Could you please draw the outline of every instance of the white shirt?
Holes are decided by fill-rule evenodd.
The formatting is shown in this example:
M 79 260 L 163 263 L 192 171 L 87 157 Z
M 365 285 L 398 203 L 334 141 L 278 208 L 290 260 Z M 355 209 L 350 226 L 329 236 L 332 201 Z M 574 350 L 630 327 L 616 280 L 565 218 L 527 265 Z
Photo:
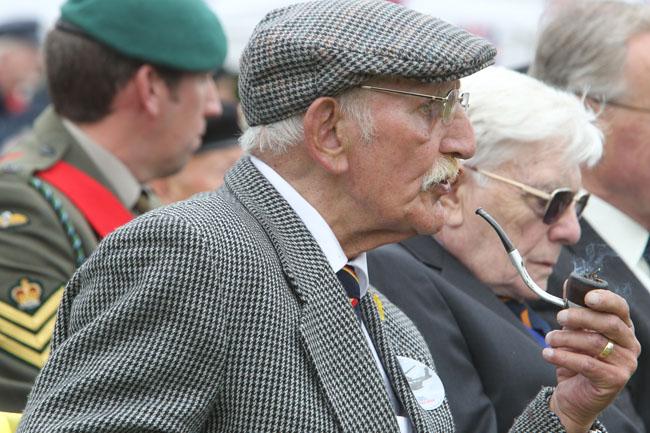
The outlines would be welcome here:
M 336 273 L 348 264 L 353 267 L 359 279 L 361 298 L 367 293 L 369 283 L 366 256 L 364 252 L 352 260 L 348 260 L 339 242 L 330 227 L 317 210 L 302 197 L 297 191 L 272 168 L 259 159 L 251 155 L 250 159 L 254 165 L 288 203 L 303 222 L 322 250 L 332 269 Z M 386 373 L 364 324 L 360 322 L 361 327 L 382 377 L 391 403 L 395 412 L 399 406 L 398 401 L 393 391 Z M 401 416 L 396 416 L 401 433 L 412 433 L 412 428 L 409 418 Z
M 585 210 L 584 217 L 594 229 L 604 240 L 614 250 L 642 284 L 650 291 L 650 267 L 643 257 L 643 253 L 649 238 L 649 232 L 634 220 L 610 204 L 596 196 L 592 195 Z
M 77 141 L 105 178 L 117 195 L 119 199 L 128 209 L 132 209 L 141 195 L 142 187 L 138 181 L 124 164 L 123 162 L 110 152 L 96 143 L 86 134 L 69 120 L 63 119 L 64 126 Z

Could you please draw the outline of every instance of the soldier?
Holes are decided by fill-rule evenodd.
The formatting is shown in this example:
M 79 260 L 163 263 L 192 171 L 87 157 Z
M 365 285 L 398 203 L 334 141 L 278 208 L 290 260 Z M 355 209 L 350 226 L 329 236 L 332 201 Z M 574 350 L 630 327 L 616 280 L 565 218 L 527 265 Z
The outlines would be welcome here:
M 238 139 L 241 134 L 238 117 L 238 105 L 233 102 L 225 102 L 222 98 L 223 112 L 221 116 L 208 119 L 205 133 L 200 148 L 182 170 L 170 176 L 154 180 L 148 184 L 162 203 L 170 203 L 188 198 L 196 193 L 214 190 L 223 184 L 225 174 L 244 153 L 238 143 Z M 224 93 L 218 92 L 222 97 Z
M 0 161 L 0 410 L 17 411 L 22 409 L 35 376 L 47 358 L 56 311 L 65 284 L 74 271 L 94 249 L 99 240 L 118 226 L 150 208 L 156 201 L 141 187 L 146 181 L 177 172 L 198 147 L 205 128 L 205 116 L 218 115 L 222 109 L 211 78 L 212 71 L 223 63 L 226 51 L 225 37 L 218 19 L 202 0 L 146 0 L 135 2 L 128 0 L 70 0 L 61 7 L 61 17 L 47 37 L 45 45 L 46 66 L 52 105 L 35 122 L 32 132 L 2 155 Z

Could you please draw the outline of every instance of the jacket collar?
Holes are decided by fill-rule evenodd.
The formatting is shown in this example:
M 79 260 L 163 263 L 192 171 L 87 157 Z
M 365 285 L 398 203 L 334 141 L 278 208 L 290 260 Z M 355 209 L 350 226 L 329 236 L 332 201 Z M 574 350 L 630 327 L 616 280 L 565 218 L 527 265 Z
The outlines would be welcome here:
M 422 262 L 436 271 L 457 290 L 461 290 L 488 308 L 507 320 L 523 333 L 532 338 L 524 326 L 501 300 L 492 292 L 491 288 L 479 280 L 455 257 L 448 252 L 436 241 L 430 236 L 418 236 L 402 242 L 402 246 Z
M 55 113 L 54 109 L 50 106 L 36 119 L 33 129 L 33 134 L 24 139 L 19 145 L 25 153 L 25 158 L 29 160 L 29 171 L 33 173 L 50 167 L 60 160 L 64 160 L 82 170 L 108 188 L 115 194 L 117 193 L 110 187 L 110 183 L 62 123 L 62 118 Z
M 226 174 L 225 185 L 263 228 L 274 248 L 280 261 L 287 282 L 301 305 L 300 332 L 307 354 L 314 366 L 329 402 L 345 432 L 371 431 L 385 431 L 387 426 L 392 426 L 393 431 L 397 430 L 396 420 L 385 392 L 383 381 L 377 369 L 362 332 L 343 289 L 316 241 L 290 206 L 253 165 L 248 157 L 244 158 Z

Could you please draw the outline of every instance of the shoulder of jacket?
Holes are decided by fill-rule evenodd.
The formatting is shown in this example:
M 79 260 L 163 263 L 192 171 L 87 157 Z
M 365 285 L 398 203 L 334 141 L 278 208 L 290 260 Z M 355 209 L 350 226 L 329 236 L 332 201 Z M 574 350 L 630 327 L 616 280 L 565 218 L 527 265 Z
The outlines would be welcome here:
M 8 145 L 0 155 L 0 174 L 10 174 L 25 178 L 29 178 L 37 171 L 50 167 L 62 158 L 72 138 L 63 125 L 62 119 L 50 108 L 38 117 L 30 131 L 15 142 Z

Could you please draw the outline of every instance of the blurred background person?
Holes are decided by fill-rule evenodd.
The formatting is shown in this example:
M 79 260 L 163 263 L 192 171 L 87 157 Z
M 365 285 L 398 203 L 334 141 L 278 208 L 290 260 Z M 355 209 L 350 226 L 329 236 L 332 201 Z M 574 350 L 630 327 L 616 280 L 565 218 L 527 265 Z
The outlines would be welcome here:
M 557 8 L 548 16 L 540 34 L 530 74 L 550 84 L 581 96 L 599 113 L 599 122 L 605 134 L 604 157 L 595 167 L 583 167 L 582 174 L 585 188 L 592 193 L 591 201 L 581 222 L 582 236 L 578 244 L 563 249 L 550 289 L 557 294 L 561 289 L 561 283 L 576 266 L 585 271 L 599 270 L 599 275 L 620 291 L 629 303 L 637 337 L 645 349 L 639 359 L 639 368 L 629 383 L 637 410 L 644 419 L 646 429 L 650 431 L 650 291 L 650 79 L 650 5 L 610 1 L 574 1 Z
M 0 410 L 18 411 L 23 408 L 33 380 L 48 357 L 56 311 L 65 283 L 106 234 L 156 205 L 157 201 L 144 186 L 149 180 L 170 175 L 180 170 L 198 148 L 206 123 L 205 117 L 220 115 L 221 106 L 212 81 L 212 72 L 223 63 L 226 53 L 226 39 L 218 19 L 202 0 L 70 0 L 62 6 L 60 19 L 48 35 L 45 44 L 46 70 L 52 105 L 38 117 L 31 132 L 0 156 L 0 318 L 13 325 L 0 328 Z
M 472 98 L 468 114 L 476 135 L 476 154 L 464 163 L 465 169 L 450 193 L 440 198 L 445 214 L 445 225 L 435 236 L 419 236 L 381 248 L 369 254 L 369 271 L 373 284 L 412 318 L 427 341 L 443 380 L 458 432 L 506 432 L 525 405 L 543 387 L 556 385 L 555 367 L 543 360 L 542 351 L 550 325 L 528 307 L 527 301 L 538 298 L 520 278 L 493 229 L 474 212 L 482 206 L 501 224 L 523 256 L 531 276 L 544 289 L 563 245 L 576 243 L 580 235 L 579 218 L 587 197 L 581 194 L 580 166 L 594 164 L 602 154 L 602 134 L 595 125 L 595 114 L 587 110 L 574 95 L 555 90 L 525 75 L 498 67 L 492 67 L 461 80 L 461 90 L 469 92 Z M 628 393 L 623 393 L 616 403 L 601 414 L 601 421 L 612 432 L 644 432 L 643 425 L 630 402 Z
M 239 125 L 238 107 L 236 103 L 230 102 L 222 102 L 223 110 L 222 115 L 208 118 L 205 132 L 202 138 L 201 146 L 184 167 L 178 172 L 172 175 L 152 181 L 148 184 L 163 204 L 170 203 L 188 198 L 196 193 L 214 190 L 222 185 L 226 171 L 242 156 L 243 152 L 238 143 L 238 139 L 241 134 L 241 129 Z
M 0 150 L 5 141 L 20 132 L 23 128 L 27 128 L 47 104 L 48 100 L 44 82 L 41 54 L 39 47 L 39 35 L 40 27 L 38 22 L 34 20 L 15 20 L 0 24 Z

